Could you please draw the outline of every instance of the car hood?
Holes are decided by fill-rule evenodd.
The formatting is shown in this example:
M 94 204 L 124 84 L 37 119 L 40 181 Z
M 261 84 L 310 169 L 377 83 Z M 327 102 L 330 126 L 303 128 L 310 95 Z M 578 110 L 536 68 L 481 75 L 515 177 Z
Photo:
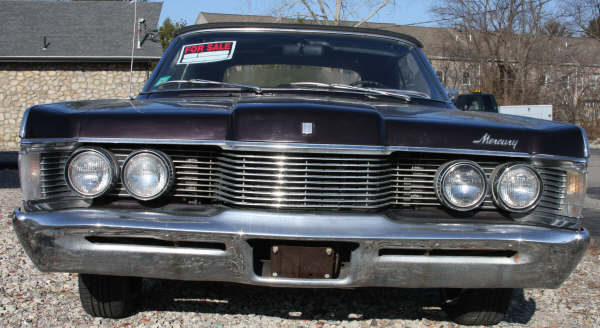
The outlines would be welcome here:
M 375 104 L 365 102 L 323 98 L 242 97 L 238 98 L 199 98 L 140 100 L 101 100 L 59 103 L 35 106 L 28 110 L 22 134 L 24 138 L 137 138 L 175 140 L 201 140 L 354 145 L 383 146 L 399 146 L 403 147 L 513 152 L 574 157 L 587 157 L 585 137 L 583 130 L 574 125 L 550 121 L 490 113 L 457 111 L 447 104 Z M 311 127 L 311 133 L 302 129 L 303 123 Z

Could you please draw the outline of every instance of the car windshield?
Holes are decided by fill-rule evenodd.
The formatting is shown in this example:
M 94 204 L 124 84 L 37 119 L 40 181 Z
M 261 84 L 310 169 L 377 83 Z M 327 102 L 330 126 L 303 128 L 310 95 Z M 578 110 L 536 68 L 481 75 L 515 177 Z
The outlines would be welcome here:
M 433 71 L 420 49 L 407 42 L 389 38 L 336 33 L 315 33 L 264 31 L 259 32 L 243 31 L 204 32 L 200 31 L 179 37 L 171 47 L 157 73 L 144 91 L 149 92 L 174 89 L 221 88 L 239 87 L 246 90 L 279 89 L 287 90 L 312 89 L 358 92 L 368 89 L 393 93 L 407 94 L 414 97 L 446 101 Z M 357 88 L 340 88 L 340 86 L 351 86 Z

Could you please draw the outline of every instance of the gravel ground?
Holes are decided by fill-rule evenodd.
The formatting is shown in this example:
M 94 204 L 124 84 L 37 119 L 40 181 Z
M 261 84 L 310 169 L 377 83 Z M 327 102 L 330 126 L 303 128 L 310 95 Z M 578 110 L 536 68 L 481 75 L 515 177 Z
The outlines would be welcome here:
M 281 289 L 225 284 L 184 282 L 144 279 L 140 313 L 122 320 L 95 319 L 88 316 L 80 309 L 76 274 L 42 273 L 36 270 L 18 243 L 9 218 L 12 209 L 21 205 L 16 170 L 0 170 L 0 327 L 13 327 L 40 326 L 47 327 L 80 326 L 105 327 L 249 327 L 459 327 L 449 322 L 438 306 L 440 301 L 437 290 L 385 289 L 329 290 Z M 508 315 L 498 327 L 600 327 L 600 248 L 591 248 L 580 265 L 559 290 L 516 290 Z

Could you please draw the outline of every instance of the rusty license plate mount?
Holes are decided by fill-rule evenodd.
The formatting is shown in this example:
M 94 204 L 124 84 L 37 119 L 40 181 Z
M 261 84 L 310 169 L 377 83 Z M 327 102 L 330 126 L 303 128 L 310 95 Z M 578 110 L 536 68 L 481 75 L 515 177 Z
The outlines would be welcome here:
M 272 277 L 300 278 L 313 279 L 329 279 L 336 278 L 339 270 L 339 253 L 332 247 L 297 246 L 285 245 L 273 245 L 270 250 L 270 268 Z

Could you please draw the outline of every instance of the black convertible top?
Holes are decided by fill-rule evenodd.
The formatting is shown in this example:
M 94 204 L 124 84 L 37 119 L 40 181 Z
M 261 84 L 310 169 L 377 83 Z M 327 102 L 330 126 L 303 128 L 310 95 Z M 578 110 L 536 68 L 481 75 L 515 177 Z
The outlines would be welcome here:
M 212 23 L 192 25 L 185 27 L 176 32 L 176 36 L 192 31 L 217 28 L 242 28 L 246 27 L 257 28 L 272 28 L 295 29 L 303 29 L 331 31 L 363 33 L 387 36 L 403 39 L 412 43 L 420 48 L 423 48 L 423 44 L 416 38 L 406 34 L 384 30 L 368 28 L 364 28 L 344 26 L 319 25 L 315 24 L 293 24 L 271 23 L 245 22 L 221 22 L 219 23 Z

